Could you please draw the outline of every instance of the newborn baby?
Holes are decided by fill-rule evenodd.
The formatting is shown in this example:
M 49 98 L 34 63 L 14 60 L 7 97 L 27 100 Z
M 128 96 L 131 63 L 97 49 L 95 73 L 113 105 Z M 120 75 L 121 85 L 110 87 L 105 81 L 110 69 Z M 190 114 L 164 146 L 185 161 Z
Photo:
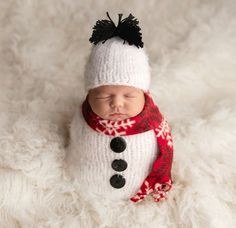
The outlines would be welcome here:
M 147 56 L 144 50 L 140 37 L 135 38 L 135 33 L 132 29 L 132 35 L 127 43 L 114 32 L 114 37 L 110 36 L 103 42 L 97 41 L 98 33 L 91 37 L 90 41 L 95 43 L 85 67 L 85 82 L 86 98 L 77 108 L 70 126 L 70 143 L 66 158 L 67 169 L 69 174 L 78 185 L 82 194 L 87 194 L 107 199 L 139 202 L 149 195 L 157 202 L 166 198 L 167 194 L 172 187 L 171 171 L 173 155 L 173 144 L 169 125 L 152 99 L 149 91 L 150 81 L 150 70 Z M 128 28 L 131 29 L 132 15 L 128 19 L 130 23 Z M 96 25 L 104 26 L 105 20 L 100 25 L 99 20 Z

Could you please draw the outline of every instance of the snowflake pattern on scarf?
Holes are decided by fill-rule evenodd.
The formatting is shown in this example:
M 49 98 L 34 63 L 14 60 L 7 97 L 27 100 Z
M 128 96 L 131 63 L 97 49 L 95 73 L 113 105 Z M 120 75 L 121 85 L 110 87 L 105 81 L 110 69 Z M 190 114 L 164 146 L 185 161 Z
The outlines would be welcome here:
M 133 120 L 127 119 L 124 120 L 119 121 L 103 120 L 99 120 L 99 124 L 101 124 L 104 128 L 105 129 L 101 130 L 98 128 L 96 128 L 97 131 L 105 134 L 108 133 L 109 135 L 120 136 L 127 134 L 125 130 L 129 127 L 132 127 L 135 123 L 137 121 Z M 120 131 L 123 129 L 124 129 L 124 131 Z
M 154 130 L 156 134 L 156 137 L 162 137 L 162 139 L 166 139 L 167 141 L 168 146 L 173 147 L 173 143 L 171 135 L 171 131 L 169 126 L 168 123 L 164 117 L 161 123 L 158 127 L 159 128 L 155 128 Z

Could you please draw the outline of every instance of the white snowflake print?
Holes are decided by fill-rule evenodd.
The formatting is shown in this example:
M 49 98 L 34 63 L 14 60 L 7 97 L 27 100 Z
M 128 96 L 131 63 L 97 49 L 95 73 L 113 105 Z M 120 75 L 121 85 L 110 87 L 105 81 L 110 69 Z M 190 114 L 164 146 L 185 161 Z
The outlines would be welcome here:
M 132 198 L 138 201 L 135 202 L 139 202 L 141 201 L 149 194 L 153 192 L 153 188 L 150 186 L 148 181 L 146 181 L 144 182 L 145 188 L 143 193 L 141 189 L 137 192 L 137 194 Z
M 153 197 L 155 202 L 158 202 L 167 198 L 167 195 L 171 188 L 172 188 L 172 184 L 170 179 L 169 181 L 163 184 L 157 183 L 155 184 L 154 188 Z
M 145 181 L 144 183 L 146 187 L 145 190 L 146 195 L 147 195 L 153 192 L 153 188 L 150 186 L 148 181 Z
M 142 195 L 138 195 L 138 193 L 141 193 L 141 189 L 134 197 L 131 198 L 134 200 L 136 201 L 134 202 L 141 202 L 144 198 L 144 196 Z
M 125 130 L 129 127 L 132 127 L 135 123 L 137 121 L 133 120 L 127 119 L 124 120 L 119 121 L 103 120 L 99 120 L 99 123 L 106 129 L 102 130 L 99 129 L 97 127 L 96 130 L 105 134 L 105 133 L 112 134 L 113 134 L 114 132 L 115 136 L 119 136 L 127 134 Z
M 162 137 L 162 139 L 166 139 L 167 141 L 167 145 L 172 148 L 173 147 L 173 143 L 171 135 L 170 128 L 168 124 L 168 123 L 164 117 L 161 123 L 158 127 L 154 129 L 156 133 L 156 137 Z

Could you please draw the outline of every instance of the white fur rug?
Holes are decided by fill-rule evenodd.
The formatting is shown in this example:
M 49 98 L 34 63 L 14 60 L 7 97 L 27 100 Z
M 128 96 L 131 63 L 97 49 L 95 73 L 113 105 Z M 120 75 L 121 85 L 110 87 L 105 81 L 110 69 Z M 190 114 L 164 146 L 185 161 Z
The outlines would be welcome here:
M 141 1 L 75 0 L 7 0 L 0 3 L 0 181 L 0 227 L 12 228 L 19 227 L 29 228 L 33 227 L 72 228 L 84 227 L 115 228 L 121 227 L 198 228 L 236 228 L 236 59 L 236 1 L 218 0 Z M 76 188 L 63 173 L 63 162 L 68 142 L 69 131 L 68 127 L 75 108 L 84 95 L 82 78 L 85 63 L 92 45 L 88 40 L 96 20 L 106 18 L 106 10 L 117 23 L 119 13 L 124 13 L 125 18 L 130 12 L 139 19 L 143 35 L 143 40 L 148 52 L 152 69 L 152 91 L 157 104 L 171 125 L 175 151 L 174 155 L 173 172 L 174 188 L 169 194 L 167 200 L 157 204 L 149 200 L 136 204 L 130 202 L 119 204 L 89 197 L 82 199 Z

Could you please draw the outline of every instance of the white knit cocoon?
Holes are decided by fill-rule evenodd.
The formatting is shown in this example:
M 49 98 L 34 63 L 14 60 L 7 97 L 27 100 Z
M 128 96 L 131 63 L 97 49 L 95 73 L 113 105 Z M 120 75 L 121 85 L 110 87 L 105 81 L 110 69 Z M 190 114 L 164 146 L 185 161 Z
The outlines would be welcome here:
M 86 64 L 85 71 L 85 88 L 88 92 L 88 90 L 99 86 L 106 85 L 122 85 L 133 86 L 141 89 L 145 91 L 149 90 L 150 82 L 150 68 L 147 55 L 144 48 L 138 48 L 134 45 L 130 45 L 126 42 L 124 45 L 124 40 L 119 37 L 114 37 L 109 39 L 104 43 L 100 42 L 96 45 L 93 46 L 88 60 Z
M 111 150 L 110 143 L 115 136 L 109 136 L 93 130 L 85 121 L 80 108 L 78 108 L 71 124 L 71 138 L 70 147 L 66 159 L 68 165 L 67 169 L 70 176 L 78 183 L 81 189 L 81 194 L 99 195 L 112 200 L 129 200 L 129 198 L 135 195 L 141 186 L 144 180 L 150 172 L 152 168 L 152 165 L 159 153 L 158 144 L 153 130 L 147 131 L 143 133 L 127 136 L 121 136 L 126 142 L 127 148 L 121 153 L 116 153 Z M 115 174 L 120 174 L 125 178 L 126 182 L 125 186 L 119 189 L 112 187 L 110 183 L 110 178 Z M 128 165 L 127 169 L 121 172 L 117 172 L 112 169 L 111 164 L 114 159 L 122 159 L 126 161 Z

